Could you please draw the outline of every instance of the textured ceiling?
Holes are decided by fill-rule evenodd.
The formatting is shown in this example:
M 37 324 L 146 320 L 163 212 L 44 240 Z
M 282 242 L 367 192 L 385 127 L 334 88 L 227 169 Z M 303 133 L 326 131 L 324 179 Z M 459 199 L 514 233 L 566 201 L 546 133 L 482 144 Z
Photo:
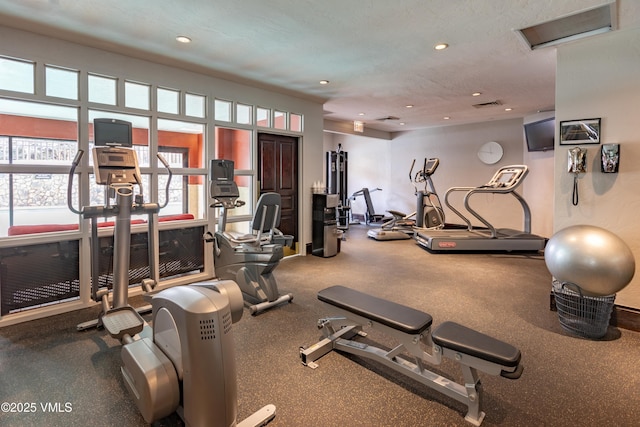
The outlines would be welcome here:
M 521 117 L 554 107 L 555 77 L 555 48 L 530 50 L 515 30 L 612 2 L 605 0 L 240 0 L 0 0 L 0 23 L 105 49 L 186 68 L 324 102 L 325 118 L 332 120 L 363 120 L 366 127 L 390 132 L 451 124 L 458 124 Z M 640 0 L 618 0 L 618 29 L 640 26 Z M 175 42 L 178 35 L 188 35 L 194 41 L 186 45 Z M 449 49 L 436 52 L 432 47 L 440 42 L 449 43 Z M 472 105 L 499 101 L 502 105 L 477 108 Z M 323 79 L 331 81 L 327 86 L 318 84 Z M 399 120 L 376 120 L 391 116 Z M 481 96 L 471 97 L 472 92 L 481 92 Z

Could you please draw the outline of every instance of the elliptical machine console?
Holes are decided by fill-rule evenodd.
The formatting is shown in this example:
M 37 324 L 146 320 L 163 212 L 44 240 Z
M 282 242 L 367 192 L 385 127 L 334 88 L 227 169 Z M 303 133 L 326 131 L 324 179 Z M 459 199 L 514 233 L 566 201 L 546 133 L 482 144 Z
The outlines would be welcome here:
M 132 202 L 133 186 L 142 182 L 136 155 L 129 142 L 124 146 L 98 146 L 93 149 L 94 169 L 97 183 L 107 186 L 107 206 L 85 206 L 78 212 L 71 203 L 72 179 L 83 153 L 79 151 L 72 164 L 68 192 L 68 202 L 71 210 L 92 221 L 92 247 L 97 248 L 97 217 L 116 216 L 114 231 L 114 264 L 113 305 L 109 304 L 109 289 L 97 289 L 98 277 L 96 251 L 92 251 L 92 297 L 102 302 L 101 323 L 111 336 L 123 343 L 121 371 L 125 384 L 146 422 L 151 423 L 177 412 L 187 426 L 243 427 L 264 425 L 275 416 L 275 406 L 268 405 L 240 423 L 236 423 L 237 413 L 237 393 L 235 352 L 231 326 L 241 318 L 243 306 L 241 292 L 233 281 L 212 281 L 165 289 L 151 296 L 153 329 L 144 320 L 135 309 L 128 304 L 130 222 L 132 212 L 149 214 L 149 266 L 151 279 L 143 282 L 143 289 L 149 292 L 158 281 L 157 213 L 161 207 L 156 203 L 143 203 L 142 190 Z M 99 129 L 108 134 L 129 127 L 127 134 L 131 135 L 131 123 L 102 118 L 99 126 L 94 126 L 97 141 L 105 135 L 98 135 Z M 166 161 L 158 154 L 159 159 L 172 174 Z M 116 196 L 116 205 L 110 205 L 111 194 Z

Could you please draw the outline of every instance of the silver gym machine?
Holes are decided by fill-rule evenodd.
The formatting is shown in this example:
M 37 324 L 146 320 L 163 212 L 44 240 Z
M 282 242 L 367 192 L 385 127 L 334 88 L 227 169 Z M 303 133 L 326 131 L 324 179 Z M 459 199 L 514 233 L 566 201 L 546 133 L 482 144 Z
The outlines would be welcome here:
M 524 198 L 515 191 L 523 182 L 528 173 L 528 167 L 524 165 L 513 165 L 500 168 L 487 184 L 477 187 L 451 187 L 445 195 L 445 205 L 463 220 L 466 225 L 466 229 L 425 230 L 417 233 L 416 238 L 418 244 L 428 249 L 435 251 L 536 251 L 543 250 L 546 244 L 546 239 L 531 233 L 531 216 L 530 209 Z M 470 206 L 470 198 L 476 194 L 512 195 L 519 203 L 523 213 L 523 230 L 518 230 L 503 228 L 498 229 Z M 456 191 L 464 193 L 463 202 L 467 215 L 463 214 L 460 210 L 453 207 L 449 201 L 449 196 Z M 481 222 L 485 227 L 477 227 L 472 224 L 472 217 Z
M 251 223 L 251 234 L 239 234 L 227 230 L 228 211 L 246 204 L 240 198 L 239 188 L 234 180 L 234 161 L 217 159 L 210 162 L 210 193 L 215 202 L 210 207 L 220 209 L 217 230 L 213 235 L 208 231 L 205 236 L 205 240 L 214 243 L 214 265 L 216 277 L 223 280 L 233 280 L 238 284 L 245 300 L 245 304 L 253 315 L 285 302 L 290 302 L 293 298 L 292 293 L 280 295 L 273 272 L 284 255 L 283 246 L 291 246 L 294 236 L 285 235 L 277 229 L 280 223 L 281 196 L 272 192 L 262 194 L 258 201 Z
M 69 184 L 68 202 L 73 211 L 92 220 L 92 246 L 97 246 L 97 231 L 94 224 L 99 216 L 116 216 L 114 231 L 114 267 L 113 304 L 109 304 L 109 290 L 97 290 L 93 292 L 102 303 L 101 325 L 116 339 L 123 343 L 121 372 L 126 386 L 146 422 L 152 423 L 176 412 L 188 426 L 226 427 L 239 426 L 244 427 L 266 425 L 275 415 L 275 405 L 267 405 L 244 421 L 237 423 L 237 393 L 235 351 L 231 325 L 241 319 L 243 308 L 241 291 L 233 281 L 211 281 L 171 288 L 150 295 L 152 310 L 152 328 L 128 302 L 129 246 L 131 213 L 143 212 L 149 213 L 149 231 L 150 269 L 152 280 L 158 280 L 158 245 L 152 234 L 156 232 L 158 204 L 145 204 L 141 193 L 133 197 L 133 186 L 142 183 L 135 151 L 131 147 L 131 123 L 109 119 L 95 119 L 94 126 L 96 146 L 93 150 L 94 168 L 97 183 L 106 186 L 110 194 L 116 196 L 116 204 L 96 207 L 86 206 L 80 211 L 73 209 L 71 202 L 71 180 Z M 82 156 L 81 150 L 74 160 L 70 171 L 71 179 Z M 97 145 L 105 134 L 109 139 L 103 147 Z M 95 288 L 97 274 L 94 269 L 92 273 Z M 149 290 L 150 285 L 147 281 L 142 288 Z M 161 162 L 168 168 L 166 161 L 159 155 Z
M 344 151 L 339 143 L 337 151 L 330 151 L 326 152 L 326 165 L 327 194 L 338 195 L 339 203 L 336 212 L 338 229 L 348 230 L 350 224 L 351 214 L 351 207 L 349 202 L 348 189 L 348 152 Z
M 378 241 L 411 239 L 417 231 L 429 229 L 440 229 L 445 226 L 444 213 L 440 200 L 431 177 L 439 166 L 439 158 L 425 158 L 422 169 L 413 174 L 416 159 L 413 159 L 408 177 L 414 186 L 417 203 L 415 211 L 409 214 L 393 210 L 387 210 L 394 217 L 383 224 L 380 228 L 368 230 L 368 236 Z M 424 189 L 418 191 L 418 184 L 424 184 Z

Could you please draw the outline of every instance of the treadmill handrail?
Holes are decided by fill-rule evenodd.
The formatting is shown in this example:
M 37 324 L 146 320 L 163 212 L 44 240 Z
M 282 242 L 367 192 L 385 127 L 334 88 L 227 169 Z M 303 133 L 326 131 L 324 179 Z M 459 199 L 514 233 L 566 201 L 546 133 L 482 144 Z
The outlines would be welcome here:
M 449 195 L 453 192 L 458 191 L 466 191 L 467 193 L 464 197 L 464 206 L 467 211 L 487 227 L 490 231 L 490 238 L 497 238 L 497 232 L 496 228 L 476 211 L 469 206 L 470 197 L 474 194 L 479 193 L 504 194 L 511 194 L 519 201 L 523 211 L 523 231 L 526 235 L 531 233 L 531 214 L 529 206 L 524 199 L 515 190 L 522 182 L 528 173 L 528 167 L 525 165 L 512 165 L 500 168 L 494 175 L 488 184 L 478 187 L 453 187 L 448 190 L 445 195 L 445 204 L 467 224 L 468 231 L 473 231 L 473 226 L 470 220 L 459 211 L 452 206 L 448 199 Z M 509 181 L 504 181 L 500 178 L 508 173 L 514 174 L 508 177 Z
M 451 193 L 457 191 L 465 191 L 467 192 L 476 188 L 477 187 L 450 187 L 445 194 L 445 205 L 452 211 L 462 219 L 467 225 L 467 228 L 470 232 L 473 228 L 471 221 L 458 210 L 452 206 L 448 199 Z

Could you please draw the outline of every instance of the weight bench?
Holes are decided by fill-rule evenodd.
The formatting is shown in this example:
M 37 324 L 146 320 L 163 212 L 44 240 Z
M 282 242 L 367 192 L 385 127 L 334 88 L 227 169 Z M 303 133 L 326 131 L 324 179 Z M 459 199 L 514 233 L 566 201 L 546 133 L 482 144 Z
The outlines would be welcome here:
M 327 305 L 335 316 L 319 319 L 317 327 L 323 331 L 324 339 L 309 347 L 300 349 L 300 356 L 303 364 L 312 368 L 317 368 L 316 360 L 334 349 L 374 360 L 466 405 L 468 409 L 465 419 L 478 427 L 486 414 L 482 410 L 482 389 L 477 371 L 512 379 L 520 378 L 523 370 L 520 351 L 509 344 L 453 322 L 444 322 L 431 333 L 432 317 L 427 313 L 342 286 L 333 286 L 322 290 L 317 294 L 318 299 Z M 394 349 L 386 350 L 354 340 L 355 336 L 366 336 L 363 326 L 378 330 L 394 338 L 399 343 Z M 459 363 L 463 374 L 464 385 L 427 370 L 424 362 L 439 366 L 443 356 Z M 400 357 L 401 353 L 413 357 Z M 424 350 L 430 347 L 431 352 Z

